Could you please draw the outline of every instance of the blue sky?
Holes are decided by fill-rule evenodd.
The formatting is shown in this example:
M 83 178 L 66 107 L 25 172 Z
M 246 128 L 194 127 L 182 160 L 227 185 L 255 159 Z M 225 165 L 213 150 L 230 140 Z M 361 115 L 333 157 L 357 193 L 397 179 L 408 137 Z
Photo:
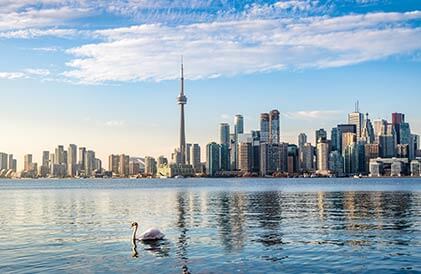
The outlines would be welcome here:
M 185 61 L 187 104 L 187 137 L 189 142 L 204 144 L 217 138 L 217 129 L 220 122 L 232 122 L 234 114 L 240 113 L 245 116 L 246 130 L 257 129 L 259 114 L 277 107 L 282 114 L 282 140 L 294 143 L 299 132 L 306 132 L 312 140 L 316 128 L 329 128 L 346 120 L 346 114 L 353 110 L 354 102 L 359 99 L 362 112 L 369 112 L 372 118 L 390 118 L 392 111 L 405 112 L 415 134 L 421 132 L 420 92 L 421 72 L 421 4 L 417 1 L 368 0 L 320 1 L 307 0 L 285 1 L 114 0 L 110 1 L 68 0 L 11 1 L 6 0 L 0 3 L 0 94 L 3 102 L 0 114 L 2 129 L 0 136 L 0 151 L 16 154 L 20 163 L 24 153 L 33 153 L 37 162 L 42 150 L 52 150 L 58 144 L 74 143 L 94 149 L 105 164 L 109 153 L 127 153 L 134 156 L 169 154 L 177 144 L 178 109 L 175 99 L 179 91 L 179 62 L 182 54 Z

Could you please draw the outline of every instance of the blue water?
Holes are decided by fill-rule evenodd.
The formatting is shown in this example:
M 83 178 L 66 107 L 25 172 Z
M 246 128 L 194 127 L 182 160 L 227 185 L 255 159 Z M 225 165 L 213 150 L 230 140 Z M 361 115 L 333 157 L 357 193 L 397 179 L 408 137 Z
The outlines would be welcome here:
M 421 179 L 394 179 L 199 179 L 171 180 L 0 180 L 0 273 L 125 273 L 217 273 L 421 273 Z M 158 226 L 166 235 L 166 240 L 155 244 L 131 243 L 130 223 L 137 220 L 141 229 Z

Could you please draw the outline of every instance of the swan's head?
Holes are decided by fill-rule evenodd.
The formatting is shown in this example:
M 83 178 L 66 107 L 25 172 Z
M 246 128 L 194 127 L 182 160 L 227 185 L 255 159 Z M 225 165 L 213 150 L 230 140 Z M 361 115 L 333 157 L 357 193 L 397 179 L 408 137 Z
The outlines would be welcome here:
M 133 222 L 131 225 L 132 228 L 135 227 L 137 228 L 138 227 L 138 223 L 137 222 Z

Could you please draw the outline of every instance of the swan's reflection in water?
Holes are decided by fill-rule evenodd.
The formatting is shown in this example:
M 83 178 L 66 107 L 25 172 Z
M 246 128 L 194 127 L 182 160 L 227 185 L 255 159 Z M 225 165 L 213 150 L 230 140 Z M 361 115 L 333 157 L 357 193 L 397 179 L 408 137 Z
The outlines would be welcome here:
M 170 253 L 170 242 L 167 240 L 159 240 L 157 241 L 140 241 L 141 246 L 143 251 L 147 252 L 152 255 L 159 257 L 168 257 Z M 132 241 L 132 256 L 133 258 L 137 258 L 139 257 L 138 248 L 138 242 L 134 241 Z

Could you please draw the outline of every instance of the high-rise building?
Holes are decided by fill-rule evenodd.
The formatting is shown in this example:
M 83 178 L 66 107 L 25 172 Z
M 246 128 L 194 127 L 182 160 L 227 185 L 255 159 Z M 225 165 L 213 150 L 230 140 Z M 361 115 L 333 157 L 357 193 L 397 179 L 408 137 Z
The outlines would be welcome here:
M 187 102 L 187 98 L 184 93 L 184 72 L 183 61 L 181 64 L 181 84 L 180 93 L 178 97 L 177 98 L 177 102 L 180 106 L 180 140 L 179 151 L 181 155 L 180 156 L 180 162 L 179 164 L 185 165 L 186 163 L 186 154 L 185 156 L 186 148 L 185 123 L 184 108 L 184 107 Z
M 307 135 L 304 133 L 300 133 L 298 137 L 298 145 L 299 149 L 303 147 L 304 147 L 304 146 L 307 142 Z
M 310 144 L 312 143 L 305 143 L 302 149 L 302 158 L 303 156 L 302 165 L 302 170 L 305 172 L 312 172 L 314 169 L 314 147 Z
M 298 146 L 293 144 L 289 144 L 288 147 L 288 174 L 293 174 L 298 172 L 299 168 L 299 151 Z
M 376 138 L 375 138 L 378 143 L 378 136 L 387 134 L 386 133 L 386 128 L 388 123 L 387 120 L 381 119 L 377 119 L 373 121 L 374 133 Z
M 242 142 L 238 144 L 238 167 L 240 171 L 245 172 L 251 172 L 252 162 L 252 144 L 248 142 L 244 143 Z
M 317 162 L 317 171 L 318 173 L 327 175 L 329 171 L 329 153 L 330 151 L 329 144 L 319 139 L 319 144 L 318 142 L 316 146 L 317 158 L 316 156 Z
M 262 143 L 260 147 L 260 173 L 262 176 L 271 175 L 276 172 L 281 172 L 285 173 L 288 172 L 288 144 L 284 143 L 274 144 Z
M 145 173 L 151 176 L 155 176 L 157 172 L 157 165 L 156 160 L 152 157 L 147 156 L 146 158 L 145 156 Z
M 191 150 L 192 144 L 188 143 L 186 145 L 185 157 L 186 159 L 186 164 L 191 165 L 191 157 L 190 159 L 191 154 Z
M 229 171 L 230 169 L 230 154 L 229 145 L 227 144 L 222 144 L 219 146 L 220 152 L 220 170 L 223 171 Z
M 278 110 L 272 110 L 270 113 L 269 133 L 269 142 L 273 144 L 279 144 L 280 142 L 280 114 Z
M 357 151 L 358 151 L 356 142 L 353 142 L 345 147 L 343 155 L 344 159 L 344 171 L 346 175 L 354 175 L 358 173 L 358 165 L 357 158 L 358 160 L 358 155 Z
M 322 128 L 323 129 L 320 129 L 316 130 L 315 135 L 315 139 L 317 145 L 320 142 L 326 142 L 327 140 L 327 134 L 326 130 Z
M 55 163 L 53 164 L 65 164 L 64 157 L 65 159 L 64 151 L 64 147 L 61 145 L 59 145 L 55 150 Z
M 75 144 L 71 144 L 68 146 L 67 157 L 67 171 L 69 176 L 72 177 L 76 176 L 77 170 L 77 147 Z
M 374 144 L 365 144 L 365 159 L 366 171 L 369 172 L 369 166 L 370 160 L 380 157 L 380 145 L 376 143 Z
M 195 172 L 199 172 L 201 168 L 201 149 L 199 145 L 200 144 L 193 144 L 191 152 L 191 165 L 192 165 Z
M 260 150 L 261 136 L 261 132 L 259 131 L 251 131 L 252 138 L 251 142 L 252 146 L 252 166 L 251 168 L 253 173 L 258 173 L 260 169 Z
M 130 158 L 128 155 L 122 154 L 120 155 L 119 156 L 119 175 L 123 177 L 127 177 L 129 174 L 129 166 Z
M 108 170 L 114 174 L 118 175 L 119 173 L 120 159 L 119 155 L 115 155 L 113 154 L 109 156 L 109 160 L 108 162 L 109 166 Z
M 340 146 L 338 142 L 339 141 L 338 134 L 338 128 L 334 127 L 331 131 L 331 150 L 334 151 L 339 151 Z
M 239 134 L 243 134 L 244 132 L 244 119 L 242 115 L 238 114 L 239 115 L 235 115 L 234 122 L 234 132 L 236 136 Z
M 91 150 L 87 150 L 85 156 L 85 167 L 84 169 L 85 175 L 89 177 L 93 175 L 93 171 L 95 167 L 95 152 Z
M 307 142 L 307 135 L 304 133 L 300 133 L 298 137 L 298 141 L 299 157 L 299 169 L 302 170 L 304 169 L 304 163 L 303 165 L 304 159 L 303 150 L 304 146 Z
M 338 151 L 342 152 L 341 153 L 345 150 L 344 149 L 342 146 L 343 141 L 342 140 L 342 135 L 345 133 L 357 133 L 357 128 L 355 124 L 339 124 L 341 125 L 337 125 L 337 137 Z
M 401 132 L 400 130 L 401 124 L 405 123 L 405 114 L 401 113 L 392 113 L 392 125 L 394 129 L 396 136 L 396 140 L 397 144 L 401 144 Z
M 215 176 L 216 174 L 220 169 L 220 145 L 214 142 L 210 143 L 206 146 L 206 171 L 209 177 L 210 176 Z
M 43 151 L 42 154 L 42 166 L 49 167 L 50 165 L 50 152 L 48 151 Z
M 220 144 L 224 144 L 229 146 L 230 140 L 230 127 L 228 123 L 221 123 L 220 126 L 219 130 L 220 138 Z
M 366 113 L 366 117 L 364 123 L 361 134 L 361 140 L 369 144 L 371 144 L 375 142 L 375 138 L 374 129 L 370 119 L 369 120 L 369 115 L 370 114 Z
M 102 172 L 102 161 L 100 159 L 96 158 L 95 157 L 94 164 L 95 162 L 94 166 L 94 170 Z
M 79 171 L 84 171 L 86 164 L 85 166 L 86 152 L 86 148 L 84 147 L 79 147 L 79 153 L 78 157 L 79 161 L 78 163 Z
M 335 150 L 336 151 L 332 151 L 329 156 L 329 169 L 331 173 L 338 177 L 342 177 L 344 174 L 344 159 L 342 155 L 339 151 Z
M 17 170 L 17 163 L 16 159 L 13 158 L 13 154 L 9 154 L 8 157 L 8 169 L 14 171 L 12 172 L 16 172 Z
M 359 103 L 357 102 L 356 104 L 355 111 L 351 113 L 348 114 L 348 123 L 356 125 L 356 130 L 357 138 L 359 139 L 361 136 L 364 120 L 364 116 L 359 110 Z
M 24 171 L 28 172 L 33 170 L 32 154 L 28 154 L 24 155 Z
M 8 168 L 8 155 L 5 153 L 1 152 L 0 155 L 0 171 L 4 169 L 5 170 L 9 169 Z
M 390 158 L 395 157 L 395 153 L 396 141 L 394 136 L 392 135 L 382 135 L 380 136 L 379 137 L 380 153 L 380 157 L 385 158 Z
M 270 130 L 270 118 L 269 113 L 262 113 L 260 116 L 260 142 L 264 143 L 268 143 L 269 142 Z
M 346 133 L 342 133 L 342 154 L 344 154 L 348 146 L 354 143 L 356 143 L 357 139 L 357 135 L 354 133 L 348 132 L 344 132 Z

